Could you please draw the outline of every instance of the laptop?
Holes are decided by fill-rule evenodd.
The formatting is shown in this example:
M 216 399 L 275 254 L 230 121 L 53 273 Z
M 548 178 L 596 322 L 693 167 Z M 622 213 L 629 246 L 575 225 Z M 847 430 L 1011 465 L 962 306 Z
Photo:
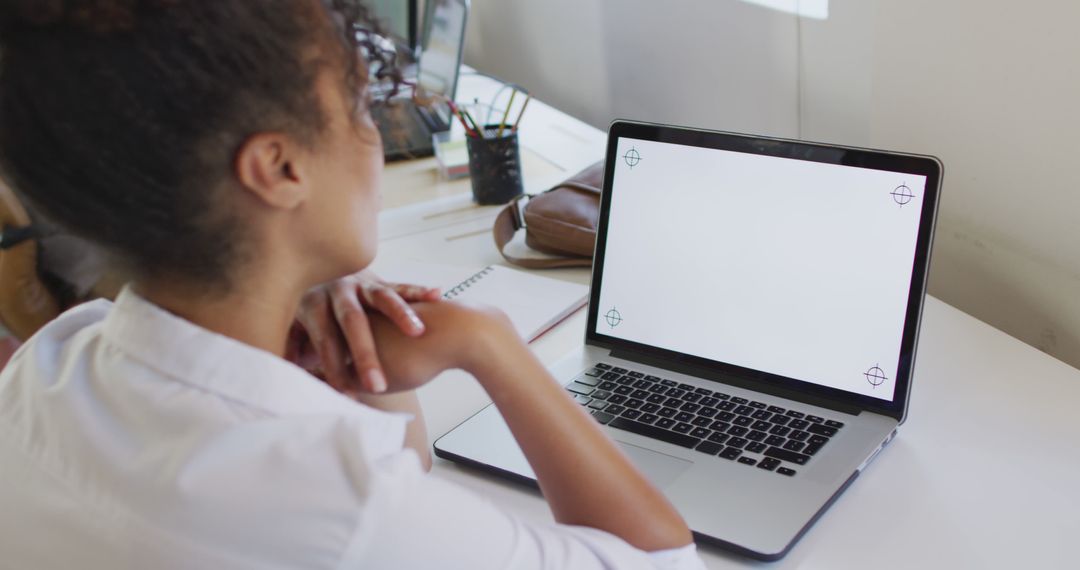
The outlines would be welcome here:
M 895 436 L 907 413 L 942 173 L 942 163 L 932 157 L 616 120 L 610 129 L 584 345 L 550 368 L 553 374 L 682 513 L 699 542 L 715 544 L 754 558 L 772 561 L 783 557 Z M 435 455 L 524 482 L 535 482 L 535 476 L 495 407 L 490 405 L 434 442 Z
M 396 97 L 372 108 L 372 115 L 382 135 L 385 159 L 390 161 L 426 157 L 434 154 L 433 134 L 450 130 L 452 117 L 450 108 L 446 101 L 455 99 L 463 51 L 465 29 L 469 10 L 469 0 L 428 0 L 425 8 L 423 46 L 417 65 L 416 84 L 423 94 L 422 99 L 409 96 Z

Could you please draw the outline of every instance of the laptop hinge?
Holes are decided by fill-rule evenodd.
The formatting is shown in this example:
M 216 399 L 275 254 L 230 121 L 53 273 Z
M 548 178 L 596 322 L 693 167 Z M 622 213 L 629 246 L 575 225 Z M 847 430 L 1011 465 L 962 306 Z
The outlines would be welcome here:
M 742 378 L 733 374 L 716 371 L 650 355 L 646 355 L 620 349 L 613 349 L 610 354 L 614 358 L 636 362 L 646 365 L 653 366 L 750 390 L 764 393 L 852 415 L 857 415 L 862 411 L 860 407 L 833 401 L 827 399 L 778 386 L 767 385 L 758 380 Z

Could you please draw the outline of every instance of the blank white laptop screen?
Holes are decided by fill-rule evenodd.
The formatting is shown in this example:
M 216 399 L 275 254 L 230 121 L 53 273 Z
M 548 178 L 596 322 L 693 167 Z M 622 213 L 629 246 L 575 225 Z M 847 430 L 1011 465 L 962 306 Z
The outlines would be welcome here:
M 926 177 L 916 175 L 624 138 L 618 140 L 617 164 L 614 170 L 596 333 L 885 400 L 892 401 L 913 269 Z M 663 232 L 655 232 L 655 220 L 662 220 Z

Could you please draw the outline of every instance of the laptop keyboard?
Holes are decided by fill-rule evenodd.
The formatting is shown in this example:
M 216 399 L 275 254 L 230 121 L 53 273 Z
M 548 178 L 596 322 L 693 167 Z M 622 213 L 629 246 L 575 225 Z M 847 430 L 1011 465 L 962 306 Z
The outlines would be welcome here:
M 594 418 L 602 424 L 754 467 L 788 476 L 796 476 L 798 467 L 806 465 L 845 425 L 841 422 L 666 379 L 598 362 L 566 387 L 580 405 L 587 407 Z

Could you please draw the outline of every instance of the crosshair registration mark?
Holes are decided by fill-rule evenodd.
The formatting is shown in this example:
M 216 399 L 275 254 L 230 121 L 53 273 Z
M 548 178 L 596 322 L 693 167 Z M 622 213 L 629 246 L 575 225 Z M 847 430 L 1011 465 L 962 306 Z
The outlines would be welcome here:
M 604 317 L 608 325 L 612 328 L 617 327 L 623 320 L 621 315 L 614 307 L 606 313 Z
M 882 384 L 888 379 L 883 370 L 878 366 L 876 365 L 863 374 L 867 381 L 874 387 L 880 386 Z
M 624 154 L 623 158 L 627 165 L 632 169 L 641 162 L 642 159 L 640 154 L 635 148 L 631 148 Z
M 890 192 L 895 202 L 902 207 L 910 202 L 915 196 L 910 188 L 904 183 Z

